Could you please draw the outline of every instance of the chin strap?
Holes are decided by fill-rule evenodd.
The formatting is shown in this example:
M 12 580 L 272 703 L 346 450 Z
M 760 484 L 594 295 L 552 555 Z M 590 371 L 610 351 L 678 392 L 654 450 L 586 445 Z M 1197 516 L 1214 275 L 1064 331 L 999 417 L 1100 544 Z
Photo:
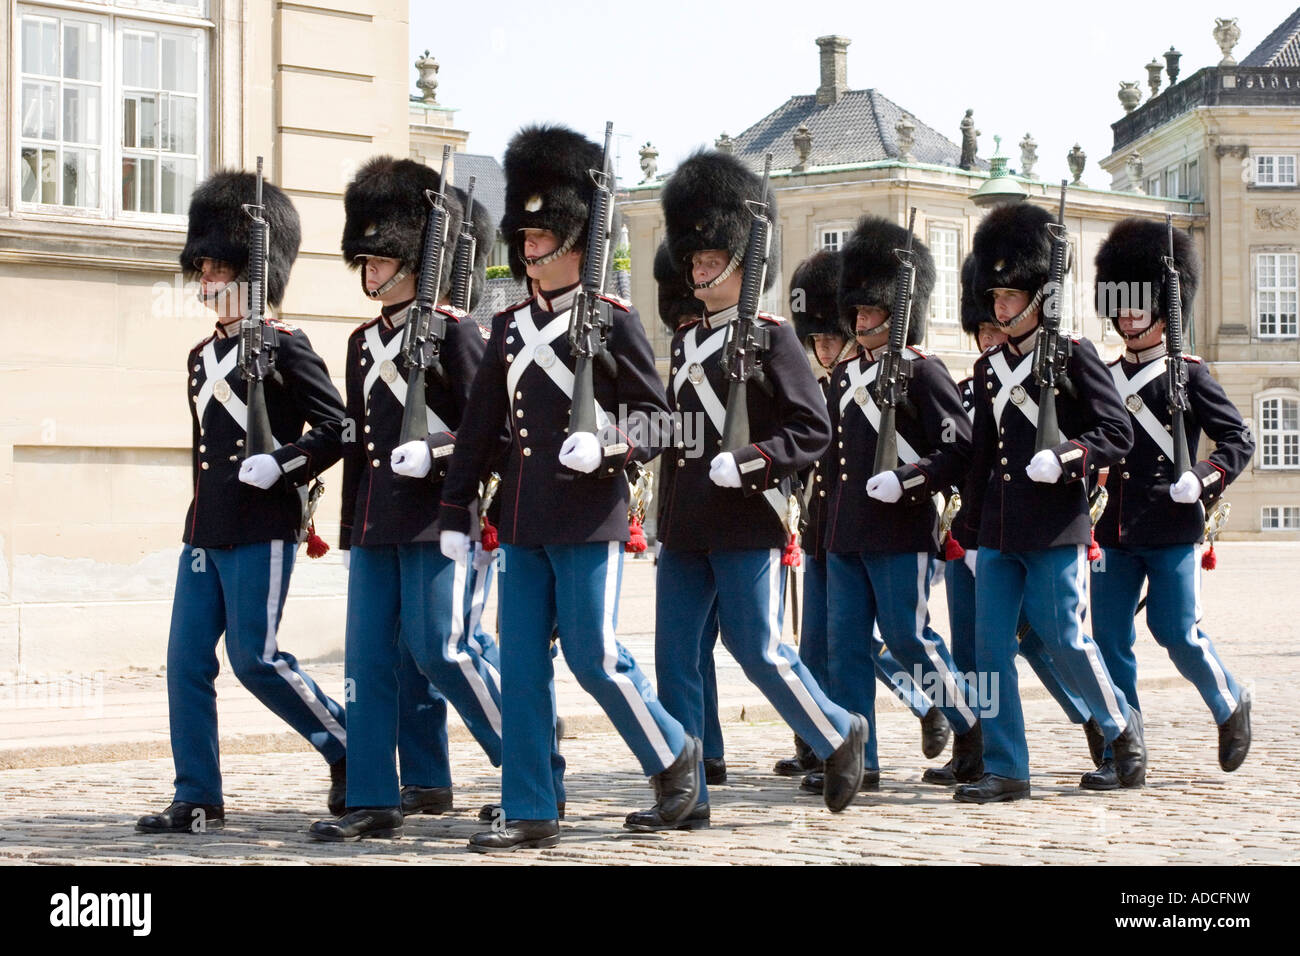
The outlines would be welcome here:
M 523 256 L 521 251 L 520 259 L 528 266 L 540 266 L 548 264 L 556 260 L 570 252 L 579 238 L 579 232 L 574 232 L 556 249 L 547 255 L 531 258 Z
M 361 284 L 364 292 L 370 299 L 378 299 L 389 291 L 411 274 L 411 269 L 403 265 L 391 278 L 372 291 L 366 288 L 366 280 L 364 266 L 360 271 Z
M 700 290 L 713 288 L 719 285 L 730 277 L 741 264 L 741 256 L 737 254 L 733 254 L 732 258 L 725 269 L 714 279 L 704 283 L 691 283 L 692 290 Z
M 1040 287 L 1025 308 L 1013 318 L 1005 322 L 996 319 L 996 314 L 994 318 L 995 323 L 1004 331 L 1010 333 L 1027 318 L 1029 314 L 1040 306 L 1044 296 L 1044 288 Z

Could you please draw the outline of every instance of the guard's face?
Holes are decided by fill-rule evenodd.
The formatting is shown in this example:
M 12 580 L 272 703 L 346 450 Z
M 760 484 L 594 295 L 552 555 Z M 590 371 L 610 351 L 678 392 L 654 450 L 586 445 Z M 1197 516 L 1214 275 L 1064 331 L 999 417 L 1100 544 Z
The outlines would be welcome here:
M 855 334 L 858 342 L 863 348 L 874 351 L 887 343 L 889 334 L 888 322 L 890 313 L 878 306 L 858 306 L 855 327 Z
M 560 243 L 559 238 L 549 230 L 529 228 L 521 229 L 523 236 L 523 254 L 525 258 L 530 259 L 544 257 L 557 249 Z
M 1004 344 L 1008 336 L 1006 332 L 994 324 L 985 322 L 980 324 L 977 334 L 977 343 L 981 351 Z
M 692 279 L 694 283 L 699 284 L 710 282 L 719 276 L 725 269 L 730 262 L 731 258 L 730 254 L 724 250 L 704 250 L 693 254 L 691 260 Z
M 394 258 L 370 256 L 366 258 L 364 267 L 365 275 L 366 289 L 371 292 L 380 287 L 397 273 L 400 267 L 400 261 Z
M 199 297 L 206 307 L 217 313 L 222 320 L 239 317 L 243 303 L 239 288 L 235 283 L 239 271 L 231 264 L 211 258 L 202 258 L 195 263 L 200 274 L 199 285 Z
M 1162 340 L 1165 326 L 1163 320 L 1153 321 L 1150 311 L 1126 309 L 1119 312 L 1117 322 L 1129 348 L 1138 351 L 1152 347 Z
M 235 267 L 228 263 L 210 258 L 201 258 L 197 263 L 200 273 L 200 282 L 202 291 L 205 296 L 220 291 L 223 286 L 234 280 L 237 274 Z
M 843 336 L 834 333 L 812 334 L 813 348 L 818 361 L 823 367 L 828 368 L 833 364 L 844 348 L 845 340 Z
M 992 298 L 993 311 L 999 322 L 1006 323 L 1024 311 L 1030 301 L 1030 294 L 1025 290 L 999 288 L 990 290 Z

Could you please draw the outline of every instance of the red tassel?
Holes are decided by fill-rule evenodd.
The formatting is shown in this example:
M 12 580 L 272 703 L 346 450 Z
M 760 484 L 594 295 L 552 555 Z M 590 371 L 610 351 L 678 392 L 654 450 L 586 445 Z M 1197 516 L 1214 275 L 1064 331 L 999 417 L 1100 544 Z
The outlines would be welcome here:
M 957 539 L 949 532 L 946 539 L 945 550 L 945 561 L 959 560 L 963 558 L 966 552 Z
M 310 559 L 318 559 L 324 556 L 331 549 L 326 541 L 316 533 L 313 521 L 309 526 L 307 540 L 307 554 Z
M 495 526 L 484 515 L 481 531 L 481 545 L 484 551 L 490 552 L 498 550 L 499 545 L 499 539 L 498 532 Z
M 1212 541 L 1208 550 L 1203 553 L 1201 561 L 1202 568 L 1207 571 L 1213 571 L 1217 566 L 1217 558 Z
M 802 557 L 803 553 L 802 548 L 798 545 L 796 536 L 791 534 L 782 555 L 781 564 L 787 567 L 799 567 L 802 563 Z
M 1087 553 L 1087 557 L 1090 562 L 1099 560 L 1102 555 L 1102 551 L 1095 538 L 1095 534 L 1090 530 L 1090 540 Z
M 629 531 L 630 539 L 625 545 L 625 552 L 632 553 L 643 553 L 648 549 L 648 543 L 641 522 L 637 517 L 633 516 L 629 520 Z

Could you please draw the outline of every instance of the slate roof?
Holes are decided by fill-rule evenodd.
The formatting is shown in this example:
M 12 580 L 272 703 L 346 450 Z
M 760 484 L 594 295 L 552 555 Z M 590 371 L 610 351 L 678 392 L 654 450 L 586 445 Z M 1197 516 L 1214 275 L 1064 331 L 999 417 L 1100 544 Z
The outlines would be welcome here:
M 474 197 L 475 204 L 482 203 L 491 215 L 493 223 L 499 224 L 503 216 L 505 203 L 505 182 L 503 169 L 494 157 L 487 155 L 456 152 L 454 162 L 454 184 L 461 189 L 467 189 L 470 175 L 476 177 Z
M 799 125 L 805 123 L 813 137 L 808 167 L 854 164 L 898 158 L 899 154 L 895 126 L 906 111 L 874 89 L 844 91 L 834 104 L 818 105 L 814 94 L 793 96 L 780 107 L 735 137 L 733 153 L 757 170 L 761 170 L 763 154 L 773 152 L 773 169 L 789 169 L 798 163 L 798 155 L 791 138 Z M 912 153 L 918 163 L 958 166 L 961 147 L 910 113 L 916 128 Z M 962 117 L 956 115 L 952 124 L 955 132 Z M 979 161 L 979 168 L 987 168 L 987 162 Z
M 1239 63 L 1244 67 L 1300 67 L 1300 9 L 1298 9 L 1285 20 L 1258 46 Z

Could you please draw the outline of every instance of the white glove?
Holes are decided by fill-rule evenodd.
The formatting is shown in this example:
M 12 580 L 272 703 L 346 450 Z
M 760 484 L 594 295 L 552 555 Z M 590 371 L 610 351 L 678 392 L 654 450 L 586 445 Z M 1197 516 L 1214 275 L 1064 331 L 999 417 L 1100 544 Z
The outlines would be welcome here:
M 350 570 L 350 550 L 343 550 L 341 554 L 342 565 L 345 571 Z
M 559 456 L 559 462 L 564 466 L 578 472 L 586 474 L 593 472 L 599 467 L 602 459 L 602 450 L 598 439 L 595 434 L 588 432 L 578 432 L 568 436 L 563 443 Z
M 1033 456 L 1025 469 L 1026 473 L 1031 480 L 1042 483 L 1051 484 L 1057 482 L 1063 473 L 1062 468 L 1054 452 L 1049 449 L 1044 449 Z
M 902 496 L 902 488 L 900 480 L 893 471 L 886 471 L 873 476 L 868 481 L 866 487 L 869 497 L 885 503 L 896 503 Z
M 443 529 L 440 533 L 439 545 L 443 556 L 456 563 L 467 563 L 470 544 L 468 536 L 460 532 Z
M 390 453 L 390 467 L 395 474 L 413 478 L 422 478 L 428 475 L 431 468 L 431 453 L 426 441 L 417 439 L 400 445 Z
M 1181 477 L 1175 483 L 1170 486 L 1169 493 L 1172 500 L 1178 503 L 1189 504 L 1197 502 L 1201 496 L 1202 488 L 1202 482 L 1195 473 L 1189 470 L 1183 473 Z
M 970 548 L 966 550 L 962 560 L 974 577 L 976 571 L 978 548 Z
M 725 488 L 741 488 L 741 480 L 739 470 L 734 455 L 729 452 L 722 452 L 713 458 L 710 465 L 709 478 L 715 485 Z
M 238 476 L 240 481 L 264 490 L 271 488 L 282 477 L 282 471 L 277 461 L 269 454 L 259 454 L 246 459 L 241 465 Z

